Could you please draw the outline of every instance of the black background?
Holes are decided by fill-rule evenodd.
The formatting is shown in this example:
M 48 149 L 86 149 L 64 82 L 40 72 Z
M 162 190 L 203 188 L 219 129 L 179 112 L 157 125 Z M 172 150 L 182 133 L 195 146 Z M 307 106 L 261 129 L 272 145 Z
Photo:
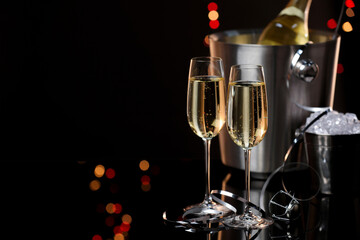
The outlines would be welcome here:
M 220 28 L 212 31 L 208 26 L 207 7 L 208 1 L 93 1 L 68 1 L 32 1 L 0 2 L 0 96 L 2 156 L 6 159 L 16 159 L 27 160 L 31 158 L 46 160 L 51 158 L 96 158 L 109 155 L 141 157 L 145 156 L 164 157 L 175 154 L 182 157 L 202 157 L 202 141 L 190 131 L 186 118 L 186 94 L 189 59 L 194 56 L 209 55 L 209 48 L 203 45 L 204 36 L 213 32 L 239 28 L 262 28 L 286 5 L 286 0 L 268 1 L 218 1 L 220 17 Z M 360 50 L 355 38 L 359 28 L 356 5 L 354 9 L 356 16 L 351 19 L 344 15 L 343 21 L 350 21 L 354 28 L 353 32 L 345 33 L 340 29 L 342 40 L 340 60 L 346 70 L 338 75 L 335 105 L 335 110 L 360 113 L 357 103 L 357 90 L 356 57 Z M 342 1 L 313 0 L 310 16 L 310 28 L 327 29 L 326 23 L 329 18 L 338 18 Z M 216 157 L 219 153 L 216 138 L 212 150 Z
M 0 1 L 0 146 L 1 234 L 17 239 L 27 237 L 39 239 L 91 239 L 97 233 L 105 239 L 113 239 L 112 227 L 107 227 L 104 222 L 108 214 L 95 212 L 98 203 L 120 202 L 124 208 L 123 212 L 132 215 L 133 221 L 128 239 L 195 239 L 194 235 L 175 232 L 163 225 L 162 212 L 172 207 L 178 207 L 199 202 L 203 199 L 203 156 L 202 141 L 190 130 L 186 118 L 186 93 L 189 62 L 191 57 L 209 54 L 209 49 L 203 45 L 204 36 L 213 32 L 239 28 L 262 28 L 283 8 L 288 0 L 230 1 L 219 0 L 220 28 L 212 31 L 208 26 L 207 7 L 208 1 L 201 0 L 171 1 L 93 1 L 20 1 Z M 354 18 L 344 17 L 344 21 L 350 21 L 354 28 L 354 32 L 344 33 L 341 29 L 342 41 L 339 62 L 343 64 L 345 71 L 338 75 L 335 102 L 335 110 L 354 112 L 359 115 L 357 81 L 357 57 L 359 53 L 359 45 L 355 35 L 359 33 L 357 5 Z M 356 211 L 343 211 L 343 203 L 332 208 L 329 218 L 337 224 L 329 226 L 329 235 L 337 236 L 344 229 L 343 237 L 353 237 L 359 223 Z M 325 29 L 328 18 L 338 18 L 342 0 L 313 0 L 310 16 L 310 28 Z M 212 189 L 220 189 L 227 171 L 220 161 L 216 137 L 212 149 L 212 172 Z M 115 179 L 100 178 L 102 188 L 94 192 L 89 189 L 89 182 L 97 178 L 92 174 L 97 163 L 116 170 Z M 140 179 L 145 174 L 151 176 L 151 192 L 142 192 Z M 137 166 L 141 159 L 149 159 L 151 169 L 143 173 Z M 344 198 L 340 195 L 349 208 L 359 206 L 359 199 Z M 109 186 L 113 183 L 119 184 L 119 191 L 114 194 L 109 191 Z M 343 213 L 352 215 L 358 221 L 343 221 Z M 154 175 L 151 170 L 156 165 L 160 170 L 160 174 Z

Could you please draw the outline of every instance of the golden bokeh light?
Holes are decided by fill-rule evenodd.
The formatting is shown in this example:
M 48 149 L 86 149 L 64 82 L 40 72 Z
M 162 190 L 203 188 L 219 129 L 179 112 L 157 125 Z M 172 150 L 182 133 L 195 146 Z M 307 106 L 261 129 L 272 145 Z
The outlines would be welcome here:
M 140 160 L 139 167 L 142 171 L 147 171 L 149 169 L 150 165 L 148 161 L 146 160 L 142 160 L 141 162 Z
M 132 217 L 128 214 L 124 214 L 122 217 L 122 222 L 129 224 L 131 224 L 132 220 Z
M 213 10 L 214 11 L 210 11 L 208 14 L 208 18 L 211 20 L 217 20 L 219 17 L 219 13 L 217 11 Z
M 123 234 L 121 233 L 116 233 L 114 236 L 114 240 L 124 240 L 125 238 Z
M 343 30 L 346 32 L 351 32 L 353 29 L 352 24 L 351 26 L 350 22 L 346 21 L 348 22 L 345 22 L 342 26 Z
M 107 213 L 112 214 L 115 212 L 116 208 L 114 204 L 112 203 L 108 203 L 105 208 Z
M 99 178 L 101 178 L 105 173 L 105 167 L 102 165 L 100 164 L 96 166 L 94 170 L 94 175 Z
M 95 179 L 96 180 L 92 180 L 89 184 L 89 186 L 90 190 L 95 191 L 99 190 L 101 186 L 101 184 L 99 180 Z

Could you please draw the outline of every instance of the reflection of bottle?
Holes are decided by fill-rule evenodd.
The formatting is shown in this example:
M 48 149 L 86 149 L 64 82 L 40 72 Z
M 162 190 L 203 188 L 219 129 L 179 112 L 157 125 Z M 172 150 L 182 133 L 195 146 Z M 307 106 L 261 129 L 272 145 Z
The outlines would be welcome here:
M 280 12 L 278 16 L 268 24 L 262 33 L 259 39 L 258 43 L 266 45 L 299 45 L 304 44 L 309 41 L 308 24 L 308 15 L 311 3 L 312 0 L 290 0 L 284 9 Z

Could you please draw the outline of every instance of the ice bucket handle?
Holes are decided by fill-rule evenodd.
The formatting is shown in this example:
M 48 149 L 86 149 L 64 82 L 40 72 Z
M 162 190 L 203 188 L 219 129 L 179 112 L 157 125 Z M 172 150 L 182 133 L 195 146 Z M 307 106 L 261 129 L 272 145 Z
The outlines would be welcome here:
M 303 45 L 297 50 L 292 59 L 290 69 L 290 73 L 288 78 L 290 78 L 291 74 L 295 75 L 297 78 L 308 83 L 312 82 L 317 76 L 319 71 L 319 68 L 317 64 L 310 59 L 305 59 L 299 60 L 301 55 L 304 51 L 306 47 L 313 43 L 313 42 L 310 41 Z
M 299 60 L 301 56 L 304 52 L 307 47 L 313 43 L 314 42 L 310 41 L 305 44 L 300 46 L 298 50 L 295 53 L 291 61 L 290 69 L 288 75 L 287 80 L 287 84 L 288 88 L 290 84 L 290 79 L 293 74 L 297 79 L 298 79 L 303 81 L 307 83 L 311 83 L 318 76 L 319 68 L 318 64 L 317 64 L 310 59 L 303 59 Z M 329 108 L 327 107 L 315 107 L 305 106 L 300 104 L 296 102 L 293 103 L 298 106 L 300 108 L 310 112 L 323 111 Z

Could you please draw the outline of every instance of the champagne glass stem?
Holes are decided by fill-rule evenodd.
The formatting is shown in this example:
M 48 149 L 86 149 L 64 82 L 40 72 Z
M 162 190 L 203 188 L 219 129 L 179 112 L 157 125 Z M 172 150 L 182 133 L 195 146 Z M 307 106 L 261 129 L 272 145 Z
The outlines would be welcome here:
M 247 201 L 251 202 L 250 201 L 250 165 L 251 149 L 245 148 L 244 151 L 245 157 L 244 155 L 245 161 L 245 183 L 246 197 Z M 248 211 L 248 207 L 246 207 L 246 211 Z
M 211 139 L 204 139 L 205 151 L 205 202 L 209 203 L 210 201 L 211 203 L 210 190 L 211 192 L 210 187 L 210 149 Z

